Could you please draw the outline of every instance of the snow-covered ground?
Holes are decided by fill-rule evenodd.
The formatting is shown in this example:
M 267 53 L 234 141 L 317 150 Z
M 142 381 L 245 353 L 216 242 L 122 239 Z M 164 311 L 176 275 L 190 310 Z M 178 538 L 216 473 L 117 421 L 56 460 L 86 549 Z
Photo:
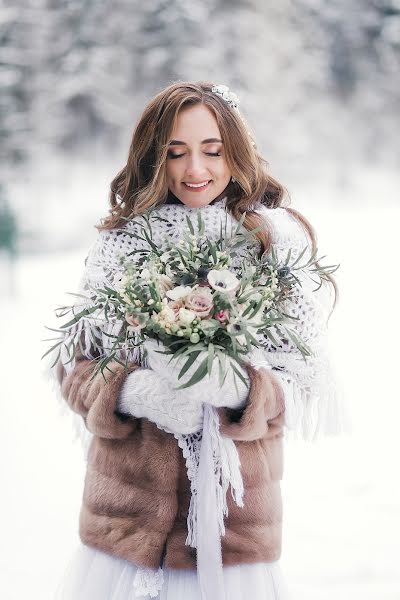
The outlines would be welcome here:
M 282 563 L 294 600 L 400 600 L 399 540 L 400 528 L 400 483 L 398 474 L 400 403 L 398 380 L 399 338 L 398 228 L 400 221 L 400 208 L 393 205 L 379 210 L 371 203 L 356 209 L 345 209 L 343 202 L 339 208 L 303 210 L 318 230 L 321 252 L 342 265 L 337 277 L 341 292 L 340 304 L 330 322 L 332 344 L 353 426 L 352 435 L 312 442 L 286 442 L 285 476 L 282 485 L 284 500 L 284 531 Z M 1 498 L 2 525 L 1 596 L 3 600 L 49 600 L 78 540 L 78 519 L 84 475 L 84 463 L 79 441 L 73 442 L 72 418 L 62 412 L 50 384 L 44 377 L 40 356 L 48 346 L 40 340 L 48 336 L 42 325 L 53 323 L 52 311 L 55 305 L 72 300 L 63 292 L 75 290 L 87 249 L 83 248 L 72 253 L 25 257 L 18 262 L 16 276 L 17 295 L 12 298 L 1 292 L 1 338 L 2 394 L 0 428 L 1 443 L 0 464 L 3 484 Z

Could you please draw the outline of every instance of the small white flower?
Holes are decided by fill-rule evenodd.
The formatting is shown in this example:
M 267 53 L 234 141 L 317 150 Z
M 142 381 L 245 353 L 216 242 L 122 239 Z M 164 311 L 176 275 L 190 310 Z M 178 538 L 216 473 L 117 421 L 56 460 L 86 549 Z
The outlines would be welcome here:
M 129 281 L 129 277 L 122 272 L 116 272 L 113 278 L 113 286 L 117 289 L 122 289 L 126 286 Z
M 173 310 L 167 306 L 165 308 L 164 306 L 160 314 L 160 318 L 166 323 L 172 323 L 176 320 L 176 316 L 177 316 L 174 310 Z
M 141 271 L 140 275 L 141 277 L 142 278 L 146 280 L 150 279 L 151 275 L 149 269 L 145 268 Z

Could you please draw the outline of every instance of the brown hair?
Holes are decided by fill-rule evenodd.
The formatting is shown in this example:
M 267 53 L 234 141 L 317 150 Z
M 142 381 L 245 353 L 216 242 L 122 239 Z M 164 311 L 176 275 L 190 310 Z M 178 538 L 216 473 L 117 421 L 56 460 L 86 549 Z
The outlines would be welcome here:
M 167 87 L 157 94 L 147 105 L 135 128 L 130 146 L 127 163 L 111 182 L 109 216 L 102 219 L 102 223 L 96 226 L 98 230 L 121 227 L 128 219 L 141 214 L 152 206 L 163 204 L 171 200 L 171 195 L 166 182 L 166 161 L 169 142 L 180 110 L 201 103 L 211 110 L 217 122 L 224 145 L 225 157 L 230 170 L 236 181 L 229 183 L 224 193 L 227 198 L 226 206 L 229 213 L 237 220 L 246 212 L 243 224 L 247 231 L 257 227 L 266 221 L 253 210 L 253 205 L 260 203 L 270 208 L 284 207 L 302 224 L 309 236 L 314 252 L 317 247 L 317 238 L 315 230 L 308 220 L 294 208 L 289 207 L 290 197 L 285 187 L 268 173 L 268 162 L 259 154 L 254 140 L 242 116 L 218 95 L 211 91 L 213 84 L 208 82 L 178 82 Z M 272 242 L 272 234 L 269 224 L 255 235 L 261 243 L 261 253 L 269 252 Z M 336 305 L 338 296 L 337 285 L 332 275 L 327 276 L 335 291 L 335 296 L 332 312 Z

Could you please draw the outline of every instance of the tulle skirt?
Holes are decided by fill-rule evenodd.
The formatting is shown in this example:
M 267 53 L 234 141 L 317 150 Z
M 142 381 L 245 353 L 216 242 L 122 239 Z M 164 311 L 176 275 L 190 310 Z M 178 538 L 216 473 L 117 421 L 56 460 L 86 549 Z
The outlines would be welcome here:
M 148 600 L 152 598 L 158 600 L 201 600 L 197 579 L 196 570 L 163 568 L 163 582 L 160 592 L 155 595 L 138 595 L 137 576 L 138 567 L 132 563 L 80 543 L 66 568 L 55 594 L 55 600 Z M 292 600 L 278 560 L 273 562 L 224 567 L 224 579 L 226 599 L 233 600 Z

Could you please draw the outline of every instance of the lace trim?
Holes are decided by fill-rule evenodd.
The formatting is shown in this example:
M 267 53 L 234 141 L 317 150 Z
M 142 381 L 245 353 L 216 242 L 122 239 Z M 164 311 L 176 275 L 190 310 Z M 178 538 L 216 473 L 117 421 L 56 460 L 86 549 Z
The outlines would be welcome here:
M 196 548 L 197 518 L 197 475 L 199 462 L 202 437 L 202 431 L 186 435 L 174 434 L 179 446 L 182 450 L 182 454 L 186 464 L 188 478 L 190 483 L 191 497 L 187 520 L 188 532 L 185 544 Z
M 152 598 L 156 598 L 163 586 L 164 580 L 163 570 L 159 567 L 158 570 L 142 567 L 138 567 L 133 584 L 135 594 L 134 598 L 139 598 L 149 596 Z
M 221 536 L 225 534 L 224 516 L 228 516 L 227 493 L 230 484 L 232 496 L 239 507 L 243 507 L 243 497 L 244 491 L 242 477 L 240 471 L 240 460 L 236 446 L 231 439 L 219 434 L 219 418 L 216 408 L 207 405 L 209 418 L 205 411 L 204 427 L 208 427 L 210 432 L 213 453 L 214 471 L 213 475 L 215 491 L 217 498 L 217 503 L 219 531 Z M 187 520 L 188 532 L 185 544 L 197 548 L 198 533 L 197 528 L 198 493 L 198 478 L 202 437 L 202 430 L 193 434 L 184 435 L 174 434 L 185 460 L 191 491 L 191 498 Z

